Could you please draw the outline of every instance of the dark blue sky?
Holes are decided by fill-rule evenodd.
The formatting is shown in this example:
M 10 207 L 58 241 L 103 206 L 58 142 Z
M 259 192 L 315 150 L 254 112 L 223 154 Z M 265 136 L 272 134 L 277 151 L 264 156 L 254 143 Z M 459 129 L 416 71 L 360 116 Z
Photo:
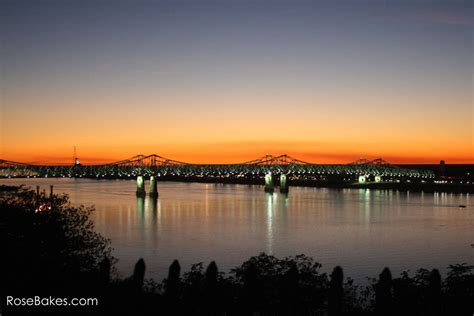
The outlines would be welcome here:
M 0 7 L 1 70 L 3 154 L 19 155 L 21 147 L 32 152 L 31 134 L 38 133 L 39 122 L 46 123 L 45 136 L 60 132 L 64 139 L 53 141 L 41 136 L 56 154 L 74 142 L 88 146 L 119 145 L 114 138 L 134 142 L 138 122 L 125 123 L 139 110 L 158 122 L 134 148 L 193 142 L 212 143 L 228 141 L 311 143 L 326 148 L 328 144 L 340 144 L 340 148 L 355 148 L 362 145 L 370 153 L 381 152 L 394 157 L 417 157 L 435 151 L 469 160 L 472 156 L 473 1 L 130 1 L 1 1 Z M 278 135 L 261 126 L 262 117 L 274 121 L 287 121 L 288 132 Z M 417 150 L 412 153 L 404 151 L 401 145 L 410 138 Z M 25 124 L 20 133 L 11 131 L 19 124 Z M 301 151 L 308 155 L 310 145 L 301 145 Z M 75 120 L 66 124 L 57 123 L 71 117 Z M 394 150 L 378 145 L 387 141 Z M 160 134 L 160 142 L 151 137 Z M 451 146 L 437 144 L 451 141 Z M 315 118 L 323 118 L 315 125 Z M 220 129 L 218 134 L 211 126 Z

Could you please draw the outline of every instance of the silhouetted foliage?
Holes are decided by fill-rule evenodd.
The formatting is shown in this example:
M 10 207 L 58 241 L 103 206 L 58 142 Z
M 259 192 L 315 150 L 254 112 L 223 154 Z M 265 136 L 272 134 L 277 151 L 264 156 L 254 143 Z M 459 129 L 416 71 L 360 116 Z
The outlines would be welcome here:
M 376 299 L 375 304 L 375 311 L 377 315 L 391 315 L 393 311 L 392 302 L 392 292 L 393 288 L 392 277 L 390 270 L 388 268 L 384 268 L 375 287 L 375 295 Z
M 1 287 L 10 291 L 10 293 L 17 291 L 22 293 L 31 292 L 36 294 L 49 290 L 56 290 L 69 288 L 67 283 L 72 282 L 78 283 L 87 282 L 100 276 L 101 264 L 104 260 L 114 261 L 111 255 L 110 241 L 93 231 L 94 225 L 90 217 L 93 208 L 77 207 L 72 207 L 66 195 L 59 195 L 47 196 L 43 193 L 38 196 L 34 191 L 22 188 L 14 190 L 0 191 L 0 231 L 2 250 L 2 263 L 3 267 L 1 273 L 2 280 Z
M 181 292 L 182 290 L 180 274 L 181 272 L 181 268 L 178 260 L 174 260 L 172 264 L 170 265 L 167 279 L 163 280 L 164 286 L 164 297 L 166 301 L 166 309 L 169 310 L 181 311 L 182 308 L 179 304 L 181 297 Z
M 449 271 L 446 280 L 446 285 L 445 283 L 447 298 L 447 310 L 455 308 L 465 315 L 469 314 L 472 316 L 474 309 L 474 275 L 472 272 L 474 266 L 469 266 L 464 263 L 463 264 L 451 265 L 449 267 Z
M 218 285 L 218 269 L 216 264 L 213 260 L 207 268 L 205 274 L 203 288 L 203 299 L 204 307 L 203 309 L 209 313 L 214 313 L 218 311 L 220 302 L 219 298 Z
M 137 263 L 135 264 L 134 271 L 132 278 L 134 285 L 137 288 L 140 292 L 143 286 L 145 271 L 145 263 L 143 259 L 139 259 Z
M 343 301 L 343 292 L 344 294 L 343 286 L 343 271 L 340 266 L 336 266 L 333 271 L 331 275 L 328 302 L 328 314 L 331 316 L 337 316 L 341 315 L 342 311 Z
M 170 297 L 177 298 L 178 298 L 180 286 L 180 274 L 181 268 L 179 263 L 178 260 L 174 260 L 169 269 L 168 277 L 165 281 L 166 287 L 166 295 Z
M 442 288 L 441 275 L 437 269 L 433 269 L 430 274 L 428 280 L 428 285 L 426 289 L 426 293 L 425 308 L 426 314 L 434 316 L 437 315 L 441 315 L 443 310 L 441 302 L 442 300 Z
M 414 279 L 409 277 L 408 272 L 403 272 L 400 278 L 397 278 L 392 281 L 393 289 L 393 298 L 390 302 L 390 298 L 386 298 L 387 302 L 384 304 L 388 304 L 387 308 L 391 308 L 392 300 L 395 307 L 394 314 L 412 315 L 416 315 L 420 313 L 423 307 L 419 303 L 425 287 L 426 281 L 429 271 L 421 269 L 418 272 Z
M 258 256 L 254 257 L 243 263 L 241 267 L 233 269 L 231 273 L 235 276 L 236 282 L 243 285 L 243 293 L 242 298 L 246 306 L 248 306 L 254 311 L 261 310 L 262 306 L 265 306 L 271 310 L 276 310 L 289 303 L 294 306 L 298 306 L 299 312 L 303 313 L 308 310 L 314 310 L 325 309 L 326 296 L 328 285 L 328 279 L 326 274 L 318 272 L 321 266 L 319 263 L 314 262 L 312 258 L 302 255 L 280 259 L 263 253 Z M 292 290 L 292 294 L 297 293 L 294 298 L 287 296 L 288 292 L 288 287 Z M 288 302 L 292 300 L 293 298 L 294 302 Z
M 109 258 L 105 258 L 100 262 L 99 267 L 99 277 L 102 284 L 105 285 L 109 284 L 110 280 L 111 268 L 111 262 Z

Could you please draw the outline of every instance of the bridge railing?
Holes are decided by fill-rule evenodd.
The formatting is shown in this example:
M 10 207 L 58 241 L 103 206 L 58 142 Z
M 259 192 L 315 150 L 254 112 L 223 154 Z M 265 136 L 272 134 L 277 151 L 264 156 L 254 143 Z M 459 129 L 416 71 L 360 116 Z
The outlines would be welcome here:
M 348 164 L 315 164 L 302 161 L 286 155 L 274 156 L 268 155 L 255 160 L 237 164 L 191 164 L 165 158 L 155 154 L 146 156 L 140 155 L 128 159 L 107 164 L 93 165 L 58 166 L 39 166 L 0 160 L 0 177 L 35 176 L 66 177 L 130 177 L 138 175 L 200 176 L 257 176 L 271 172 L 277 174 L 283 173 L 292 176 L 342 175 L 351 176 L 360 175 L 407 178 L 434 178 L 434 172 L 429 170 L 405 169 L 389 164 L 380 158 L 372 161 L 361 160 Z

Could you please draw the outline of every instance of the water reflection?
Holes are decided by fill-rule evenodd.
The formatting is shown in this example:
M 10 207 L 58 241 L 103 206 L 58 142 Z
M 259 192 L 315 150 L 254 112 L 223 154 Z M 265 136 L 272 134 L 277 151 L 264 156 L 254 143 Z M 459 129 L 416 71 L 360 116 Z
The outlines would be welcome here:
M 371 217 L 370 208 L 370 203 L 371 205 L 370 196 L 370 189 L 360 189 L 359 191 L 359 195 L 360 203 L 362 206 L 362 212 L 364 216 L 365 227 L 368 228 L 370 224 L 370 215 Z
M 145 220 L 145 198 L 143 197 L 137 197 L 136 200 L 136 215 L 138 219 L 138 221 L 143 231 Z
M 153 227 L 159 228 L 161 221 L 161 212 L 159 200 L 154 198 L 150 198 L 149 201 L 152 217 L 152 223 Z
M 288 193 L 275 193 L 265 193 L 266 223 L 267 223 L 266 246 L 266 252 L 270 254 L 274 254 L 274 243 L 277 238 L 276 234 L 287 233 L 287 226 L 288 222 L 287 218 L 288 214 Z
M 276 193 L 265 193 L 266 199 L 267 219 L 266 218 L 267 224 L 267 250 L 266 248 L 267 253 L 272 254 L 273 254 L 273 226 L 274 204 L 274 194 L 276 198 Z

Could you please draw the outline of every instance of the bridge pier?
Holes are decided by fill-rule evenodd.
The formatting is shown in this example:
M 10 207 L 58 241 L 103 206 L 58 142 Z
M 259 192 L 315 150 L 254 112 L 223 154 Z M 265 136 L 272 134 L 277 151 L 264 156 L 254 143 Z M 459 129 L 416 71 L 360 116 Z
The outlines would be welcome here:
M 158 194 L 157 181 L 155 177 L 156 176 L 151 176 L 150 179 L 149 195 L 150 197 L 155 199 L 158 198 Z
M 139 197 L 145 197 L 146 195 L 145 189 L 145 185 L 143 176 L 137 176 L 137 185 L 136 196 Z
M 274 191 L 274 186 L 273 177 L 271 173 L 269 173 L 265 175 L 265 186 L 264 191 L 269 193 L 273 193 Z
M 285 174 L 281 174 L 280 177 L 280 193 L 288 193 L 289 191 L 289 187 L 287 181 L 287 176 Z

